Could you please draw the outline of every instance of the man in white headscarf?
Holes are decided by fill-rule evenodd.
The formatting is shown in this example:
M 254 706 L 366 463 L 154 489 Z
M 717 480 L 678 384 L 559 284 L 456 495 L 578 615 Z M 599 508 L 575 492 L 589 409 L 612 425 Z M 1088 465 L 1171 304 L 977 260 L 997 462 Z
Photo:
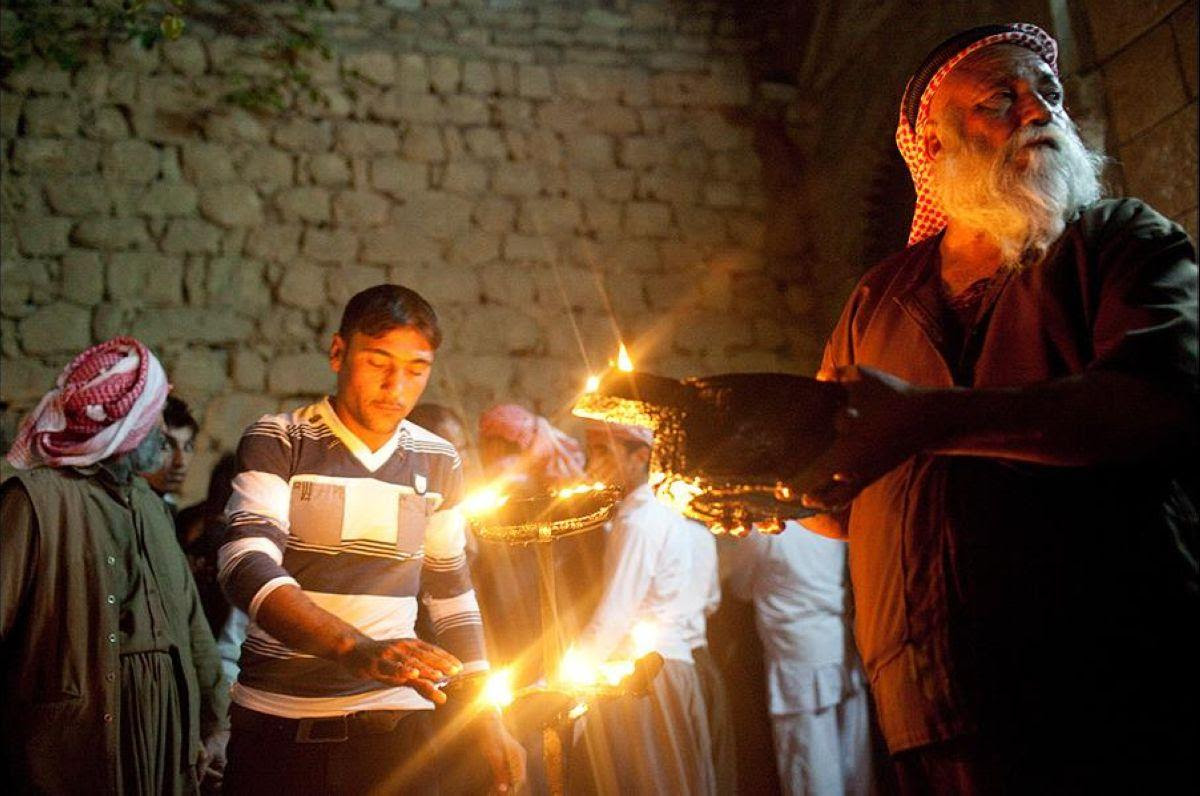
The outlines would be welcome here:
M 621 488 L 625 495 L 614 513 L 604 551 L 603 588 L 596 611 L 565 658 L 561 674 L 569 680 L 574 672 L 591 672 L 594 666 L 611 659 L 626 660 L 655 651 L 665 661 L 647 696 L 624 696 L 598 702 L 584 718 L 584 732 L 572 758 L 573 777 L 579 776 L 580 791 L 610 794 L 716 793 L 715 772 L 703 693 L 691 650 L 696 638 L 691 626 L 698 606 L 691 575 L 696 548 L 687 520 L 655 498 L 648 483 L 652 433 L 645 429 L 607 423 L 591 423 L 587 433 L 588 471 L 597 479 Z
M 819 532 L 848 538 L 858 643 L 900 787 L 905 792 L 1171 792 L 1187 781 L 1194 786 L 1199 664 L 1187 630 L 1200 625 L 1195 551 L 1196 514 L 1179 483 L 1197 445 L 1197 270 L 1194 246 L 1180 227 L 1135 198 L 1099 200 L 1098 158 L 1083 145 L 1065 107 L 1054 40 L 1035 25 L 1018 23 L 977 27 L 940 44 L 908 81 L 896 136 L 918 190 L 909 247 L 870 269 L 853 292 L 827 345 L 821 374 L 844 382 L 848 395 L 831 449 L 810 467 L 801 482 L 806 504 L 830 512 L 802 522 Z
M 84 351 L 64 369 L 55 386 L 25 419 L 7 458 L 19 473 L 0 486 L 0 646 L 5 664 L 0 726 L 4 726 L 4 782 L 35 792 L 160 793 L 194 793 L 201 777 L 219 780 L 227 734 L 227 684 L 222 679 L 219 658 L 167 507 L 137 473 L 156 469 L 164 448 L 161 413 L 169 387 L 161 366 L 146 346 L 131 338 L 117 338 Z

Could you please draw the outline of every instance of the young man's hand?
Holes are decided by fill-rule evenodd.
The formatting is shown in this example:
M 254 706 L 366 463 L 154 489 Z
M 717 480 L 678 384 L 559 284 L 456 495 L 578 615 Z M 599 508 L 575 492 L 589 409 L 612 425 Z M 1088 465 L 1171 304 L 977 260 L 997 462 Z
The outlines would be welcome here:
M 340 660 L 343 666 L 353 674 L 396 686 L 410 686 L 426 698 L 438 704 L 443 704 L 447 697 L 436 685 L 462 670 L 462 663 L 452 655 L 438 647 L 415 638 L 376 640 L 363 637 Z

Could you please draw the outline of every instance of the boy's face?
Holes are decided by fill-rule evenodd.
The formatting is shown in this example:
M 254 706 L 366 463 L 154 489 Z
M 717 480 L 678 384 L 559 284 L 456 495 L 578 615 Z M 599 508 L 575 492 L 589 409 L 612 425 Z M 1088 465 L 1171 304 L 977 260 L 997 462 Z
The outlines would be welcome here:
M 335 402 L 339 417 L 361 440 L 374 449 L 388 440 L 401 422 L 416 404 L 428 383 L 434 358 L 433 348 L 423 334 L 414 327 L 399 326 L 374 337 L 355 331 L 347 341 L 335 333 L 330 351 L 331 367 L 337 375 L 337 390 Z

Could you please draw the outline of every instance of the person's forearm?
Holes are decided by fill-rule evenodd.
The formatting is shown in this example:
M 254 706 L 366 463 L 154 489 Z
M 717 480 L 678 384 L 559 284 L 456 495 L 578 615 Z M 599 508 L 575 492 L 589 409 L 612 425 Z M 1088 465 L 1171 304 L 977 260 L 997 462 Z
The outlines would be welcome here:
M 254 621 L 273 637 L 292 649 L 331 661 L 342 662 L 363 642 L 370 639 L 356 628 L 315 604 L 297 586 L 285 585 L 273 590 L 259 605 Z
M 845 512 L 837 513 L 819 513 L 795 520 L 798 524 L 808 531 L 825 537 L 841 541 L 845 541 L 849 538 L 846 530 L 847 520 Z
M 933 449 L 937 453 L 999 457 L 1063 466 L 1085 466 L 1106 463 L 1135 462 L 1150 456 L 1183 452 L 1197 443 L 1197 417 L 1188 397 L 1146 380 L 1117 372 L 1096 371 L 1019 388 L 938 390 L 925 394 L 930 404 L 928 416 L 944 429 Z

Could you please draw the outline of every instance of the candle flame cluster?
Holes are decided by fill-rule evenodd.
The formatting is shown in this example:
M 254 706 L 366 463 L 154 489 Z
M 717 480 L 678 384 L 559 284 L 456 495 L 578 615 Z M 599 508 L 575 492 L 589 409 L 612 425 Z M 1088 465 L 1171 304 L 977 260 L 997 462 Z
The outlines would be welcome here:
M 506 504 L 510 498 L 497 487 L 493 486 L 487 486 L 473 492 L 463 499 L 459 505 L 463 513 L 469 517 L 479 516 L 497 510 Z
M 490 673 L 485 681 L 481 694 L 481 699 L 487 704 L 497 709 L 502 710 L 514 701 L 515 695 L 512 685 L 512 672 L 507 669 L 498 669 Z
M 753 530 L 765 535 L 777 535 L 783 532 L 785 525 L 781 520 L 777 518 L 757 521 L 748 524 L 736 521 L 730 523 L 718 521 L 711 523 L 708 527 L 711 533 L 718 536 L 727 534 L 734 538 L 745 538 Z
M 510 496 L 504 493 L 498 485 L 489 485 L 473 491 L 463 499 L 459 505 L 463 513 L 469 517 L 479 517 L 495 511 L 509 503 Z M 599 481 L 568 486 L 554 491 L 553 496 L 559 499 L 566 499 L 577 495 L 601 491 L 609 488 L 607 484 Z
M 584 494 L 589 492 L 600 491 L 608 487 L 605 483 L 597 481 L 589 484 L 581 484 L 560 489 L 555 493 L 558 498 L 568 498 L 580 494 Z
M 635 672 L 635 661 L 654 651 L 658 634 L 657 626 L 652 622 L 644 620 L 636 623 L 630 632 L 632 658 L 599 662 L 591 659 L 583 649 L 575 647 L 568 649 L 560 663 L 558 674 L 559 679 L 566 684 L 576 687 L 586 687 L 598 685 L 616 686 Z
M 614 366 L 619 372 L 630 373 L 634 371 L 634 366 L 632 360 L 624 343 L 620 343 L 617 358 L 615 362 L 610 360 L 610 366 Z M 601 381 L 601 376 L 594 374 L 589 374 L 585 382 L 584 393 L 594 393 L 599 389 Z
M 769 535 L 779 534 L 786 528 L 782 518 L 788 516 L 787 507 L 776 508 L 777 514 L 764 516 L 761 504 L 773 499 L 776 503 L 797 504 L 799 495 L 792 485 L 779 480 L 773 485 L 715 484 L 673 472 L 671 465 L 663 466 L 673 454 L 670 445 L 680 446 L 681 433 L 677 418 L 669 412 L 637 400 L 600 394 L 602 376 L 589 375 L 583 392 L 573 410 L 575 415 L 608 422 L 649 428 L 655 432 L 655 444 L 650 463 L 649 484 L 657 499 L 678 513 L 705 523 L 713 534 L 742 538 L 754 531 Z M 625 345 L 621 342 L 616 360 L 608 362 L 611 369 L 630 374 L 635 368 Z M 659 447 L 664 438 L 673 441 Z M 754 508 L 743 508 L 758 503 Z
M 627 677 L 634 673 L 634 660 L 620 660 L 597 662 L 589 660 L 578 650 L 572 649 L 567 652 L 560 664 L 559 679 L 566 685 L 578 688 L 584 688 L 598 685 L 617 686 Z
M 649 484 L 657 499 L 679 513 L 686 515 L 688 508 L 695 497 L 703 493 L 701 486 L 678 477 L 668 478 L 667 474 L 662 472 L 655 472 L 650 475 Z

